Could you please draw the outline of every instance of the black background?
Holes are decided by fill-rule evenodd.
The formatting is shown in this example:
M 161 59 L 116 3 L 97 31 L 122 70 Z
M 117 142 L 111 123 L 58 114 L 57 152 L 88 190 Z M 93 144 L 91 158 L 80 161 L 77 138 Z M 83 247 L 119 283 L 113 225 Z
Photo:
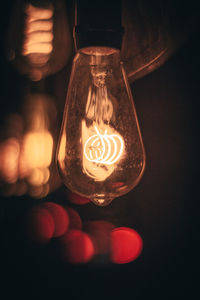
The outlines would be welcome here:
M 55 257 L 53 243 L 45 247 L 31 247 L 24 242 L 23 229 L 23 218 L 28 208 L 37 201 L 27 196 L 5 198 L 1 197 L 0 207 L 1 233 L 1 248 L 2 252 L 0 258 L 1 280 L 0 284 L 8 290 L 23 291 L 26 286 L 32 291 L 43 289 L 48 290 L 54 288 L 65 289 L 64 294 L 66 299 L 104 296 L 104 299 L 115 298 L 119 295 L 122 299 L 133 298 L 141 294 L 147 297 L 158 295 L 162 298 L 172 299 L 186 296 L 190 299 L 194 299 L 194 295 L 198 296 L 199 268 L 198 263 L 199 253 L 198 249 L 199 235 L 198 221 L 199 213 L 197 205 L 199 201 L 199 171 L 198 166 L 199 152 L 198 147 L 199 131 L 199 84 L 200 54 L 199 37 L 196 31 L 185 43 L 163 66 L 153 72 L 131 84 L 135 103 L 147 156 L 147 164 L 144 176 L 138 186 L 128 194 L 112 202 L 108 207 L 99 208 L 90 203 L 84 206 L 74 206 L 80 214 L 83 220 L 105 219 L 112 222 L 117 226 L 127 226 L 136 229 L 143 239 L 144 247 L 141 256 L 135 261 L 126 265 L 113 265 L 105 258 L 101 261 L 95 261 L 83 266 L 76 266 L 63 264 Z M 4 45 L 7 26 L 7 16 L 11 10 L 8 3 L 2 15 L 1 68 L 1 125 L 7 114 L 18 111 L 20 106 L 20 89 L 21 79 L 17 72 L 7 61 L 5 56 Z M 47 199 L 64 205 L 67 195 L 65 187 L 61 187 L 49 195 Z M 63 94 L 67 91 L 64 86 Z

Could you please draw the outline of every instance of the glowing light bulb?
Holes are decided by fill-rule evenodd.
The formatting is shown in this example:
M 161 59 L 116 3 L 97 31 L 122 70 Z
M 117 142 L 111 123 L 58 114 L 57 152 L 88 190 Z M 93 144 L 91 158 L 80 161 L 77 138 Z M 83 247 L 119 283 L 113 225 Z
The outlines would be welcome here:
M 142 176 L 145 164 L 145 153 L 131 92 L 122 62 L 120 60 L 120 51 L 113 48 L 101 47 L 87 47 L 79 50 L 74 60 L 71 77 L 68 90 L 64 115 L 57 154 L 58 166 L 60 173 L 66 186 L 72 191 L 90 199 L 96 204 L 103 206 L 109 203 L 115 198 L 127 193 L 138 183 Z
M 30 4 L 28 4 L 25 9 L 26 13 L 25 26 L 25 35 L 22 52 L 22 55 L 27 57 L 28 63 L 34 66 L 35 64 L 42 67 L 48 62 L 51 53 L 53 49 L 53 21 L 52 16 L 53 18 L 54 9 L 52 5 L 46 8 L 41 9 L 34 6 Z
M 59 0 L 55 1 L 51 0 L 40 1 L 36 0 L 16 0 L 13 6 L 13 10 L 11 14 L 6 45 L 8 58 L 15 66 L 21 74 L 25 74 L 33 81 L 38 81 L 51 74 L 55 73 L 64 67 L 68 62 L 71 56 L 72 50 L 72 41 L 68 21 L 66 4 L 64 0 Z

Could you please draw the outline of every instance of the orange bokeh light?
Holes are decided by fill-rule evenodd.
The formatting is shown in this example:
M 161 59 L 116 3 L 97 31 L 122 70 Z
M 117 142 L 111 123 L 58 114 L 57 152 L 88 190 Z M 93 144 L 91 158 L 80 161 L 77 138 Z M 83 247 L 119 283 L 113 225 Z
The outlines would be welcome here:
M 18 178 L 18 165 L 20 150 L 20 146 L 19 141 L 15 138 L 11 138 L 9 139 L 8 139 L 0 145 L 0 177 L 6 182 L 12 184 L 16 182 Z
M 51 164 L 52 158 L 53 144 L 53 140 L 52 136 L 49 131 L 45 130 L 41 131 L 36 131 L 28 132 L 24 137 L 24 143 L 23 160 L 26 161 L 27 166 L 31 169 L 36 168 L 47 168 Z
M 46 196 L 50 190 L 50 181 L 52 180 L 54 172 L 52 161 L 54 146 L 53 136 L 49 128 L 54 128 L 57 113 L 54 101 L 51 97 L 46 94 L 28 94 L 24 103 L 22 115 L 15 114 L 11 114 L 6 117 L 3 129 L 5 138 L 0 141 L 0 182 L 2 186 L 1 192 L 5 196 L 17 195 L 19 196 L 27 192 L 34 198 L 41 198 Z

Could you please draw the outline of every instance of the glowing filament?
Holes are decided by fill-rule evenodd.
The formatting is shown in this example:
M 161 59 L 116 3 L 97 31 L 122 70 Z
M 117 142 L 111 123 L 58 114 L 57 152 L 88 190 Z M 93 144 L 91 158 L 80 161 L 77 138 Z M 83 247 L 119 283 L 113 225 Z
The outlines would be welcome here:
M 84 154 L 88 161 L 104 164 L 109 165 L 113 164 L 118 161 L 123 151 L 124 145 L 123 140 L 121 136 L 116 134 L 107 134 L 107 130 L 106 129 L 104 134 L 100 134 L 100 133 L 95 125 L 94 129 L 98 133 L 88 138 L 84 146 Z
M 85 121 L 82 121 L 82 133 L 83 155 L 83 168 L 85 173 L 96 181 L 103 181 L 112 174 L 117 164 L 122 157 L 122 155 L 124 152 L 124 143 L 123 139 L 112 127 L 105 125 L 105 129 L 103 130 L 104 134 L 101 134 L 99 128 L 95 125 L 87 127 Z
M 101 67 L 101 63 L 96 56 L 92 57 L 91 66 L 91 71 L 93 82 L 91 86 L 89 87 L 87 100 L 85 113 L 86 119 L 92 121 L 93 125 L 88 127 L 83 119 L 82 126 L 83 164 L 83 169 L 85 174 L 97 181 L 102 181 L 109 177 L 113 172 L 124 151 L 124 143 L 123 139 L 115 129 L 108 125 L 112 118 L 114 109 L 113 106 L 113 98 L 108 92 L 106 84 L 107 69 Z M 110 98 L 110 97 L 112 97 L 112 102 Z

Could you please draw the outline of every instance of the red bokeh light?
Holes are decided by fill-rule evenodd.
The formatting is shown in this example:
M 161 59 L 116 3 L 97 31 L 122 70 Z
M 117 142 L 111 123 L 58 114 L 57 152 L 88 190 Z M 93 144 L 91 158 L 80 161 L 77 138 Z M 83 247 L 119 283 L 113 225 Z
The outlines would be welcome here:
M 62 259 L 66 262 L 73 264 L 80 264 L 89 262 L 92 258 L 94 254 L 94 246 L 92 241 L 89 235 L 79 230 L 70 230 L 62 237 L 61 242 L 61 253 Z
M 92 238 L 94 242 L 95 248 L 95 254 L 105 254 L 109 252 L 110 250 L 110 245 L 111 231 L 114 229 L 114 225 L 111 223 L 107 221 L 100 220 L 98 221 L 91 221 L 85 222 L 84 226 L 84 230 L 89 233 Z
M 69 196 L 69 200 L 70 202 L 75 204 L 82 205 L 89 203 L 91 201 L 87 198 L 85 198 L 74 193 L 71 193 L 70 191 Z
M 113 230 L 111 234 L 111 260 L 113 263 L 120 264 L 128 263 L 136 259 L 140 254 L 142 250 L 142 246 L 143 244 L 142 239 L 138 233 L 134 230 L 130 228 L 124 227 L 118 227 Z
M 69 217 L 69 230 L 74 229 L 82 230 L 82 222 L 80 217 L 78 213 L 72 208 L 67 208 L 67 212 Z
M 33 209 L 28 213 L 27 220 L 27 225 L 26 230 L 27 236 L 29 240 L 35 243 L 43 244 L 49 242 L 52 237 L 53 237 L 55 226 L 54 220 L 50 213 L 45 209 L 41 207 L 38 207 Z
M 57 237 L 61 236 L 67 231 L 69 224 L 69 218 L 68 214 L 64 208 L 60 205 L 52 202 L 47 202 L 43 204 L 42 203 L 42 207 L 48 210 L 48 211 L 51 215 L 54 221 L 55 227 L 53 235 L 53 237 Z

